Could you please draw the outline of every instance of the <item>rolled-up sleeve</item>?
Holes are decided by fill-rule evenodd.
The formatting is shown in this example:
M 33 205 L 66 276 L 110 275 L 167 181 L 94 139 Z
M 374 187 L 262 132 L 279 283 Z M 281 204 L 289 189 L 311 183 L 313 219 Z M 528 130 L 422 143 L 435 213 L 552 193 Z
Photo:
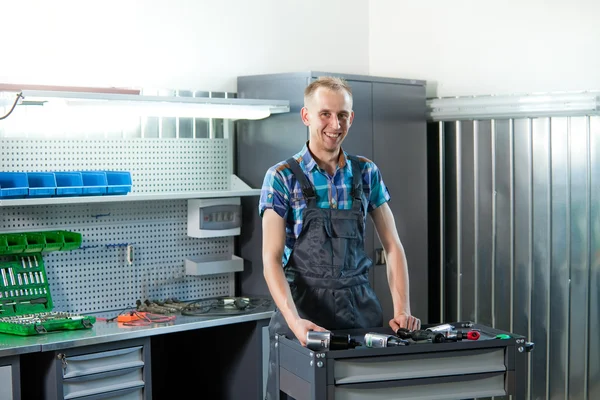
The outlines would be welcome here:
M 378 167 L 373 163 L 369 167 L 369 180 L 370 192 L 368 210 L 369 212 L 377 208 L 386 202 L 390 200 L 390 195 L 387 187 L 384 182 L 380 171 Z
M 272 209 L 285 220 L 289 209 L 289 190 L 285 184 L 283 177 L 273 166 L 267 171 L 262 185 L 259 203 L 259 214 L 262 218 L 266 209 Z

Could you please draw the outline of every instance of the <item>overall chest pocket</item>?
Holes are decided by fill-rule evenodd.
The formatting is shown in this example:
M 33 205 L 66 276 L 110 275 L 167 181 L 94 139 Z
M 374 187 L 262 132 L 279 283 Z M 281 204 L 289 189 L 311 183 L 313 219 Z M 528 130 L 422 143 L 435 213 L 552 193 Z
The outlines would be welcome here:
M 356 217 L 349 213 L 347 217 L 336 216 L 327 220 L 325 224 L 325 227 L 327 234 L 330 238 L 351 239 L 357 239 L 359 236 L 359 226 Z
M 348 270 L 353 270 L 357 268 L 357 254 L 363 251 L 358 247 L 362 247 L 357 221 L 350 213 L 349 218 L 335 218 L 326 220 L 325 225 L 325 229 L 331 251 L 331 265 L 338 270 L 337 275 L 344 276 Z

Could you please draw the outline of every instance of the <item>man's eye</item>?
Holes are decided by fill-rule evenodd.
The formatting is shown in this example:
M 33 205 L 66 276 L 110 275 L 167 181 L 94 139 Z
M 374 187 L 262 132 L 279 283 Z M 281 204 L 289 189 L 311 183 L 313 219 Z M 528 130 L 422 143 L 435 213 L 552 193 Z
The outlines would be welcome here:
M 330 115 L 330 113 L 322 113 L 321 115 L 324 117 L 329 117 Z

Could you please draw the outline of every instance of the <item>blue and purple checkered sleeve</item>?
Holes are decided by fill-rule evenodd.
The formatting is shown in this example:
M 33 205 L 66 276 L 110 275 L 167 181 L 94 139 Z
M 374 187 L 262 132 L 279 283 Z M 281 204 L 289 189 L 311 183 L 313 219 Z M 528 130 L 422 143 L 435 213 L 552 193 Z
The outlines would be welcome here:
M 259 215 L 262 217 L 267 208 L 273 209 L 280 216 L 285 219 L 289 209 L 289 191 L 280 172 L 275 167 L 272 167 L 266 172 L 261 191 L 259 203 Z
M 387 188 L 383 180 L 381 173 L 379 169 L 375 163 L 369 162 L 371 163 L 367 163 L 369 181 L 368 183 L 370 190 L 368 210 L 370 212 L 377 208 L 386 202 L 390 200 L 390 196 Z

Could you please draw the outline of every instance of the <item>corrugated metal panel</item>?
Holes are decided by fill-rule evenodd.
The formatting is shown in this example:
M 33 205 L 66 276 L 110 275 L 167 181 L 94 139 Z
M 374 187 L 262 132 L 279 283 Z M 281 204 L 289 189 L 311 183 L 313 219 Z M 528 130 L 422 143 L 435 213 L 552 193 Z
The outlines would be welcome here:
M 589 292 L 589 311 L 588 338 L 589 342 L 588 365 L 588 399 L 600 399 L 600 344 L 598 339 L 600 328 L 600 233 L 600 118 L 591 118 L 590 125 L 590 155 L 591 189 L 590 232 L 591 238 Z
M 529 358 L 529 385 L 515 398 L 540 399 L 600 399 L 600 346 L 597 339 L 600 332 L 600 116 L 443 122 L 439 124 L 443 158 L 441 208 L 444 212 L 440 228 L 442 235 L 443 297 L 441 314 L 445 321 L 467 319 L 524 335 L 536 344 Z

